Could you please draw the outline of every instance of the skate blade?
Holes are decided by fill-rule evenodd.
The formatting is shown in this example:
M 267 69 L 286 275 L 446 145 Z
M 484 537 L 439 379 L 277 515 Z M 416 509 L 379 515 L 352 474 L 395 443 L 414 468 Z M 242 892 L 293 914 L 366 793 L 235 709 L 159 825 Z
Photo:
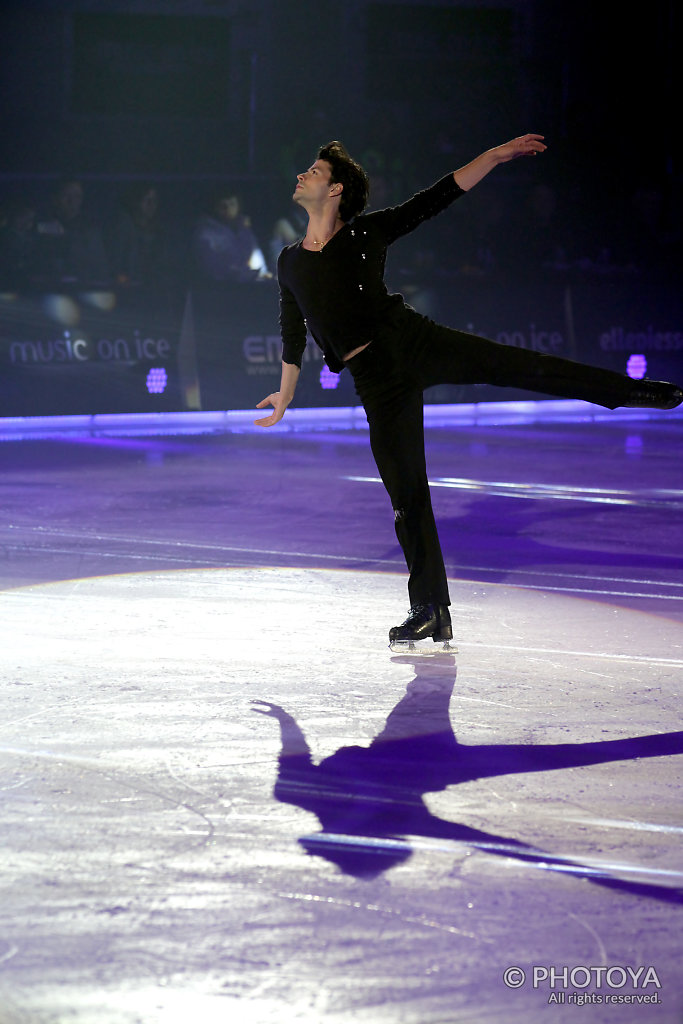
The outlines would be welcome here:
M 394 653 L 406 654 L 406 653 L 422 655 L 426 656 L 445 653 L 450 654 L 454 654 L 458 653 L 458 647 L 448 640 L 440 640 L 435 642 L 430 638 L 420 641 L 404 641 L 398 640 L 389 642 L 389 649 Z

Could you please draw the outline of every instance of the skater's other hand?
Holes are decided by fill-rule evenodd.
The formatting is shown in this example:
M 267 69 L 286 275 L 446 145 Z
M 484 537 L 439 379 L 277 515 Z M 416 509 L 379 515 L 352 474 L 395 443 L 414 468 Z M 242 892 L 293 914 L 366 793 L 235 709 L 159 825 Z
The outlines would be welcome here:
M 255 420 L 253 424 L 263 427 L 269 427 L 274 425 L 282 419 L 287 408 L 288 404 L 282 396 L 280 391 L 272 394 L 257 404 L 256 408 L 262 409 L 270 405 L 275 409 L 272 414 L 264 418 Z

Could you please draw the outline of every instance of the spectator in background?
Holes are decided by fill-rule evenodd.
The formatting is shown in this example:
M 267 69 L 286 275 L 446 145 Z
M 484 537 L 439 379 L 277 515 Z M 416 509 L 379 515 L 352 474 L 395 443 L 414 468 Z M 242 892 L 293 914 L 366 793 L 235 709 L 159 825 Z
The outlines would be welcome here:
M 101 284 L 109 281 L 109 270 L 100 228 L 84 212 L 84 186 L 80 180 L 71 178 L 62 180 L 55 191 L 47 217 L 40 219 L 37 226 L 38 240 L 38 265 L 40 274 L 50 282 L 89 284 Z
M 273 226 L 270 244 L 271 265 L 276 266 L 278 257 L 282 249 L 305 235 L 308 221 L 307 216 L 296 206 L 293 211 L 286 216 L 278 218 Z
M 192 237 L 192 248 L 196 271 L 201 279 L 217 282 L 233 282 L 242 283 L 272 276 L 269 272 L 259 243 L 251 227 L 250 218 L 242 213 L 239 199 L 233 189 L 222 187 L 214 192 L 206 212 L 197 223 Z
M 17 288 L 29 283 L 34 275 L 36 268 L 36 211 L 33 205 L 21 200 L 9 205 L 5 210 L 0 229 L 0 284 L 6 287 Z
M 122 285 L 138 285 L 153 287 L 167 283 L 170 275 L 170 248 L 165 226 L 160 215 L 160 201 L 158 192 L 155 186 L 145 182 L 137 182 L 128 187 L 122 197 L 120 214 L 113 227 L 110 244 L 110 263 L 115 282 Z

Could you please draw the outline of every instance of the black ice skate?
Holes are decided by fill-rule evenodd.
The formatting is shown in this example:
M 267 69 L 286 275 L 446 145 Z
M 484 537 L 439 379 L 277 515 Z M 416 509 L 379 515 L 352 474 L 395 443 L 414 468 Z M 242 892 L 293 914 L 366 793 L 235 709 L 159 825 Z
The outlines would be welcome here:
M 675 408 L 683 402 L 683 389 L 671 383 L 644 379 L 634 383 L 624 406 L 630 408 L 655 408 L 665 410 L 670 410 Z
M 413 605 L 407 618 L 400 626 L 392 627 L 389 633 L 389 646 L 392 651 L 400 652 L 417 650 L 416 644 L 420 641 L 432 638 L 434 643 L 442 643 L 444 651 L 456 653 L 458 649 L 450 644 L 453 635 L 448 605 Z

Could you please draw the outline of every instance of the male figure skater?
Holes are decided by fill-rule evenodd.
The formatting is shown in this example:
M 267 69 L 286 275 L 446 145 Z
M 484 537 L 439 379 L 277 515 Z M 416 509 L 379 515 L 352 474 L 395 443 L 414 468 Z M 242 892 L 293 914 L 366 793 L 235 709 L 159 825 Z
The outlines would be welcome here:
M 293 199 L 309 215 L 305 237 L 282 250 L 277 267 L 280 296 L 280 323 L 283 346 L 280 390 L 260 402 L 256 408 L 273 407 L 273 413 L 254 422 L 266 428 L 279 422 L 293 399 L 309 330 L 333 372 L 349 368 L 368 419 L 372 453 L 394 509 L 396 533 L 408 566 L 410 611 L 404 623 L 389 630 L 390 643 L 423 640 L 446 641 L 452 638 L 447 580 L 429 492 L 423 435 L 423 390 L 431 385 L 483 383 L 521 388 L 561 397 L 586 400 L 611 409 L 621 406 L 672 409 L 683 401 L 683 390 L 670 383 L 633 379 L 616 372 L 494 342 L 434 323 L 408 306 L 400 294 L 389 294 L 383 279 L 387 246 L 462 196 L 499 164 L 546 150 L 542 135 L 528 134 L 487 151 L 398 206 L 363 215 L 369 192 L 369 176 L 338 141 L 322 147 L 310 169 L 298 175 Z

